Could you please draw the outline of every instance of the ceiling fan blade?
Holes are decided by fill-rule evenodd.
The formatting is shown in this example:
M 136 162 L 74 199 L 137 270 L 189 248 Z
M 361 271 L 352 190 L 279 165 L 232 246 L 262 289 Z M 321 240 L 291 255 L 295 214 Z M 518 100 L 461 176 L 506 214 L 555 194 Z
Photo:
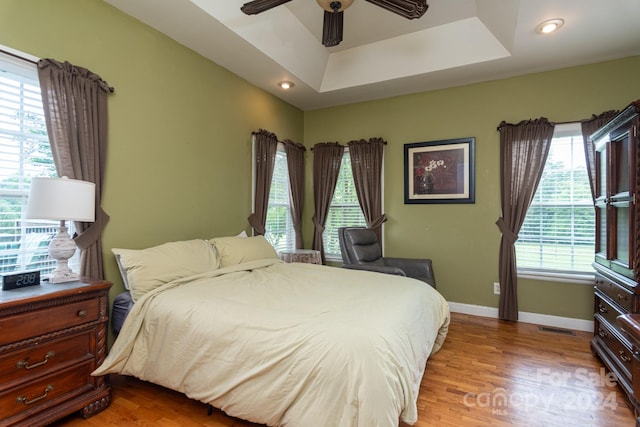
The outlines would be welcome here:
M 338 45 L 342 41 L 343 35 L 343 12 L 331 12 L 325 11 L 324 14 L 323 31 L 322 42 L 324 46 L 329 47 Z
M 244 4 L 241 8 L 241 11 L 248 15 L 258 14 L 265 11 L 288 2 L 292 0 L 254 0 Z
M 422 17 L 429 7 L 426 0 L 365 0 L 371 3 L 386 9 L 392 12 L 409 19 L 416 19 Z

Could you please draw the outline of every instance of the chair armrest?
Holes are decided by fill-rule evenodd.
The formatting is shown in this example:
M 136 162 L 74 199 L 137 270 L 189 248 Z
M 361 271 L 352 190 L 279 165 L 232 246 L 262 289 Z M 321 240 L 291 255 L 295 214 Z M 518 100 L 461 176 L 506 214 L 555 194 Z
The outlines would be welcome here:
M 428 283 L 435 288 L 435 279 L 432 266 L 432 259 L 426 259 L 402 258 L 385 257 L 384 261 L 386 265 L 396 267 L 402 269 L 408 277 L 423 278 Z
M 395 275 L 406 276 L 405 271 L 400 268 L 392 266 L 375 265 L 359 264 L 345 264 L 341 266 L 343 268 L 357 270 L 362 270 L 382 273 L 387 274 L 391 274 Z

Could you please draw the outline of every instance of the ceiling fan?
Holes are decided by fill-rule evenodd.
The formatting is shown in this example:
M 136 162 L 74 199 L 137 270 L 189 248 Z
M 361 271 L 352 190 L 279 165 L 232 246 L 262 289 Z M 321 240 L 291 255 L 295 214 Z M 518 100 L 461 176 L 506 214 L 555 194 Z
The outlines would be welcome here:
M 324 15 L 323 32 L 322 41 L 323 45 L 328 47 L 337 45 L 342 41 L 343 35 L 343 11 L 353 4 L 353 0 L 316 0 L 319 5 L 325 10 Z M 428 8 L 427 0 L 365 0 L 367 1 L 406 18 L 410 19 L 414 19 L 422 17 Z M 241 11 L 248 15 L 258 14 L 265 11 L 288 2 L 292 0 L 254 0 L 246 3 L 241 7 Z

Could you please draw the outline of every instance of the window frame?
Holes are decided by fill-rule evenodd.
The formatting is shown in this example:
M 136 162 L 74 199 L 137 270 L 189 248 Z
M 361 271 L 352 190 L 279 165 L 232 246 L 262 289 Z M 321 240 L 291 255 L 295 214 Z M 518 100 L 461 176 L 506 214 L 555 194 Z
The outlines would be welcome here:
M 349 204 L 342 207 L 352 208 L 357 206 L 362 216 L 362 223 L 356 224 L 349 224 L 343 223 L 334 228 L 336 229 L 334 241 L 338 242 L 337 232 L 337 228 L 347 226 L 366 226 L 366 221 L 355 192 L 355 183 L 353 177 L 353 171 L 350 167 L 350 174 L 343 173 L 343 168 L 346 156 L 348 156 L 350 166 L 350 157 L 349 148 L 345 147 L 342 160 L 341 161 L 340 174 L 332 197 L 327 216 L 327 222 L 329 221 L 332 207 L 334 207 L 334 201 L 336 193 L 341 177 L 345 175 L 350 176 L 354 190 L 354 193 L 356 197 L 356 204 Z M 343 258 L 340 250 L 339 243 L 337 245 L 338 252 L 336 253 L 327 251 L 327 243 L 329 239 L 326 238 L 327 235 L 334 227 L 327 227 L 327 223 L 325 223 L 325 229 L 323 233 L 323 247 L 325 256 L 325 260 L 333 262 L 342 262 Z M 384 182 L 382 172 L 381 179 L 381 183 Z
M 595 278 L 595 271 L 584 271 L 586 272 L 568 270 L 527 267 L 523 267 L 517 266 L 517 273 L 518 278 L 532 279 L 546 281 L 572 283 L 593 285 Z M 554 132 L 553 139 L 568 137 L 580 138 L 582 141 L 582 130 L 579 122 L 557 124 Z M 593 212 L 594 222 L 594 228 L 591 234 L 595 239 L 595 211 Z M 574 203 L 570 206 L 581 206 Z M 516 257 L 518 252 L 516 243 Z M 591 201 L 589 206 L 594 207 Z M 538 193 L 539 188 L 535 190 Z
M 0 94 L 0 155 L 0 173 L 3 183 L 0 187 L 1 213 L 0 233 L 7 239 L 2 245 L 0 268 L 1 273 L 14 273 L 39 269 L 42 275 L 48 275 L 56 267 L 56 260 L 48 255 L 48 245 L 59 229 L 60 221 L 26 220 L 25 214 L 29 193 L 31 177 L 44 176 L 57 177 L 50 146 L 44 152 L 37 146 L 49 145 L 40 97 L 36 58 L 5 46 L 0 45 L 0 75 L 6 79 L 3 88 L 7 90 Z M 77 250 L 69 261 L 72 268 L 79 267 L 79 251 Z M 25 147 L 35 150 L 39 155 L 34 158 L 26 157 L 30 152 Z M 28 124 L 29 120 L 40 120 L 39 125 L 33 126 Z M 74 224 L 71 220 L 68 224 L 69 233 L 73 233 Z M 16 187 L 11 189 L 11 178 L 16 180 Z M 20 218 L 12 218 L 11 212 L 18 213 Z M 43 166 L 42 158 L 47 160 L 49 166 Z M 33 118 L 29 119 L 26 114 L 33 114 Z M 15 222 L 15 226 L 6 225 L 11 222 Z M 10 202 L 17 197 L 18 203 Z M 12 82 L 20 82 L 15 87 Z M 12 118 L 12 114 L 17 114 L 16 118 Z M 24 121 L 19 117 L 27 117 Z M 19 207 L 19 211 L 11 210 Z M 34 103 L 40 101 L 40 106 Z
M 293 226 L 293 220 L 291 212 L 291 204 L 290 183 L 286 151 L 283 143 L 278 142 L 272 180 L 270 187 L 269 198 L 265 228 L 265 236 L 275 248 L 277 252 L 295 250 L 296 242 L 295 230 Z M 274 207 L 283 207 L 286 209 L 285 230 L 285 244 L 281 245 L 273 241 L 273 237 L 269 236 L 268 226 L 269 222 L 269 211 Z M 286 199 L 286 203 L 279 201 L 272 200 L 274 193 L 274 179 L 276 176 L 276 168 L 279 158 L 284 165 L 284 177 L 283 182 L 285 187 Z

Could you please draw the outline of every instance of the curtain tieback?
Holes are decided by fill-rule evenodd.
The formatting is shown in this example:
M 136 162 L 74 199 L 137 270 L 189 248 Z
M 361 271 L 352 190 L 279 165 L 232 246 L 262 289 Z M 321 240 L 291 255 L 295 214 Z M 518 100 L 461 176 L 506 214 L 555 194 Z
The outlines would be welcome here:
M 317 219 L 315 215 L 312 217 L 312 221 L 314 225 L 316 233 L 320 233 L 321 234 L 323 233 L 325 228 L 323 223 L 322 225 Z
M 264 225 L 260 224 L 256 214 L 252 213 L 248 218 L 248 220 L 253 229 L 254 229 L 258 235 L 264 235 L 266 230 Z
M 96 216 L 96 220 L 92 223 L 83 231 L 77 234 L 73 239 L 80 250 L 85 250 L 98 241 L 101 236 L 104 229 L 110 218 L 108 214 L 99 207 Z
M 385 221 L 386 223 L 387 218 L 385 214 L 382 214 L 381 216 L 372 221 L 368 224 L 367 225 L 368 228 L 373 229 L 379 228 Z
M 518 234 L 514 233 L 511 229 L 508 228 L 502 217 L 500 217 L 496 222 L 496 224 L 500 230 L 503 236 L 509 243 L 513 244 L 517 241 L 518 237 Z

